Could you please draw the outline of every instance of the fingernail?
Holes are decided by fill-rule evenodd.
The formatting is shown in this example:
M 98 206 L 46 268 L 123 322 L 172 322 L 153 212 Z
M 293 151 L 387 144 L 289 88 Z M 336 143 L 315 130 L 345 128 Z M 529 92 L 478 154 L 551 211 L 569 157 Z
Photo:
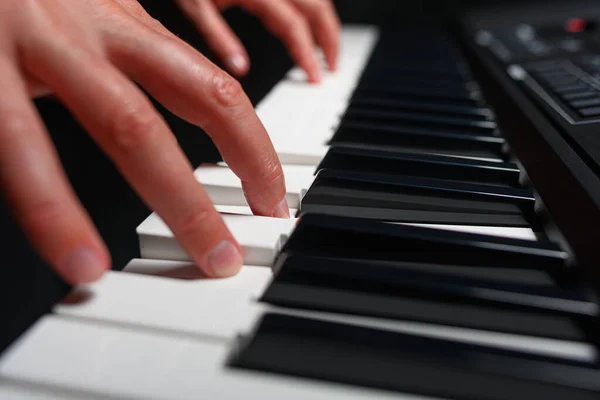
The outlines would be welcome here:
M 216 277 L 219 277 L 223 278 L 235 275 L 239 270 L 243 263 L 243 258 L 235 245 L 229 241 L 225 240 L 214 247 L 212 251 L 208 255 L 208 266 Z
M 228 61 L 228 68 L 238 74 L 242 74 L 246 72 L 248 68 L 248 64 L 244 56 L 243 56 L 239 54 L 234 54 L 236 55 L 231 56 Z
M 57 267 L 67 281 L 72 284 L 76 284 L 92 282 L 100 278 L 105 270 L 104 264 L 98 255 L 97 252 L 90 248 L 86 247 L 80 247 L 63 256 L 57 263 Z
M 275 208 L 273 211 L 272 216 L 276 218 L 280 218 L 289 219 L 290 217 L 290 213 L 288 204 L 286 198 L 284 197 L 281 201 Z

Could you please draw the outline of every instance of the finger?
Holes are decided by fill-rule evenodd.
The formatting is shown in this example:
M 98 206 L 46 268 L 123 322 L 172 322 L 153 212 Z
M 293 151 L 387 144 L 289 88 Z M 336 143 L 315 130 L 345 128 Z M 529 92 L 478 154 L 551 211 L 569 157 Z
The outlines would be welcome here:
M 221 15 L 212 0 L 178 0 L 180 7 L 184 10 L 203 36 L 210 48 L 224 64 L 227 70 L 237 76 L 243 76 L 247 74 L 250 66 L 249 58 L 244 47 L 238 38 Z
M 30 97 L 35 98 L 43 97 L 51 94 L 51 91 L 44 85 L 35 79 L 31 78 L 27 78 L 26 80 L 27 90 L 28 94 L 29 92 Z
M 310 29 L 309 25 L 305 17 L 286 1 L 258 0 L 237 0 L 238 4 L 242 7 L 260 18 L 271 32 L 282 39 L 295 62 L 307 73 L 309 81 L 313 83 L 321 82 L 321 74 L 315 50 L 315 44 Z
M 96 280 L 110 267 L 109 255 L 93 225 L 72 191 L 62 170 L 59 161 L 41 121 L 29 99 L 25 83 L 16 69 L 5 59 L 0 59 L 0 109 L 0 181 L 9 202 L 22 229 L 42 256 L 58 273 L 63 279 L 72 284 L 84 283 Z
M 289 217 L 289 209 L 285 200 L 285 183 L 280 162 L 270 140 L 251 103 L 237 81 L 215 66 L 200 54 L 179 40 L 172 40 L 136 25 L 125 30 L 129 33 L 108 38 L 110 53 L 117 65 L 171 111 L 191 123 L 202 127 L 213 139 L 225 160 L 241 180 L 250 206 L 255 214 L 285 218 Z
M 182 246 L 207 275 L 215 277 L 230 276 L 238 272 L 242 262 L 241 252 L 239 246 L 227 228 L 202 187 L 194 178 L 192 169 L 166 124 L 139 89 L 103 58 L 70 40 L 62 40 L 61 35 L 50 32 L 50 43 L 32 40 L 26 41 L 27 47 L 24 51 L 26 68 L 40 80 L 46 83 L 68 107 L 102 148 L 106 151 L 126 178 L 152 209 L 156 210 L 171 229 Z M 43 64 L 46 68 L 34 68 Z
M 317 41 L 323 51 L 329 67 L 332 71 L 336 70 L 340 44 L 340 23 L 333 5 L 330 0 L 293 0 L 292 2 L 309 21 L 314 30 Z

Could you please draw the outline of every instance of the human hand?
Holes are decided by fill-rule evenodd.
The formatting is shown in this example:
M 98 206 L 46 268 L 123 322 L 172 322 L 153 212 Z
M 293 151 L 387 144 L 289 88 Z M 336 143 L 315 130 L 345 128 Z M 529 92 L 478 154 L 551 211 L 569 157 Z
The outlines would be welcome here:
M 74 284 L 96 280 L 110 267 L 110 256 L 98 233 L 70 186 L 41 119 L 30 98 L 43 93 L 52 93 L 67 106 L 101 148 L 107 153 L 130 184 L 169 226 L 185 250 L 208 276 L 221 277 L 233 275 L 239 270 L 242 260 L 240 248 L 202 187 L 194 178 L 192 169 L 165 122 L 133 80 L 174 113 L 206 130 L 211 136 L 229 165 L 242 181 L 249 204 L 256 214 L 288 218 L 283 172 L 269 138 L 239 83 L 169 32 L 147 14 L 136 0 L 2 0 L 0 4 L 0 186 L 22 229 L 46 261 L 67 281 Z
M 249 59 L 244 47 L 220 14 L 222 10 L 232 6 L 238 6 L 259 17 L 271 32 L 282 39 L 294 60 L 306 73 L 310 82 L 320 82 L 321 73 L 316 55 L 313 34 L 323 51 L 330 70 L 336 70 L 340 43 L 340 23 L 335 9 L 331 0 L 176 0 L 205 38 L 209 46 L 230 72 L 238 76 L 244 76 L 250 68 Z

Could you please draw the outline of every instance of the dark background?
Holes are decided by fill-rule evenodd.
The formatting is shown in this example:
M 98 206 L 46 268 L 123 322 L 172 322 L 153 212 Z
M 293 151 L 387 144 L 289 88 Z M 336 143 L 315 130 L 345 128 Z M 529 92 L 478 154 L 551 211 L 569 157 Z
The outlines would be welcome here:
M 138 246 L 135 228 L 150 212 L 119 175 L 113 166 L 60 104 L 49 100 L 41 100 L 35 102 L 50 131 L 68 175 L 78 195 L 90 214 L 111 251 L 114 269 L 120 269 L 132 258 L 138 256 Z M 0 201 L 0 352 L 70 289 L 36 256 L 14 223 L 2 199 Z M 466 1 L 337 0 L 336 4 L 343 22 L 369 23 L 398 27 L 415 24 L 425 27 L 445 24 L 463 9 L 483 4 L 505 3 L 507 8 L 517 1 Z M 226 17 L 243 41 L 251 57 L 252 71 L 241 83 L 255 105 L 292 65 L 281 43 L 266 32 L 257 20 L 236 9 L 226 11 Z M 172 115 L 157 104 L 193 165 L 220 160 L 219 154 L 203 132 Z M 186 21 L 171 0 L 141 0 L 148 11 L 181 37 L 212 58 L 192 25 Z

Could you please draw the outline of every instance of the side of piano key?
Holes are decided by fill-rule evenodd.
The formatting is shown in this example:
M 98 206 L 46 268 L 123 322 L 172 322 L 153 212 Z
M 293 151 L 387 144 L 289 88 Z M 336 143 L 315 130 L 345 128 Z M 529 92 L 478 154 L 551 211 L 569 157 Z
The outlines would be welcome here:
M 283 238 L 289 235 L 295 227 L 295 219 L 283 219 L 240 214 L 223 213 L 222 216 L 226 225 L 242 247 L 244 262 L 251 265 L 271 265 L 276 253 L 282 244 Z M 152 213 L 137 229 L 140 246 L 140 253 L 143 258 L 182 261 L 188 261 L 192 259 L 181 247 L 170 230 L 156 213 Z M 233 210 L 242 211 L 241 207 L 237 207 Z M 229 208 L 217 207 L 217 209 L 225 210 Z

